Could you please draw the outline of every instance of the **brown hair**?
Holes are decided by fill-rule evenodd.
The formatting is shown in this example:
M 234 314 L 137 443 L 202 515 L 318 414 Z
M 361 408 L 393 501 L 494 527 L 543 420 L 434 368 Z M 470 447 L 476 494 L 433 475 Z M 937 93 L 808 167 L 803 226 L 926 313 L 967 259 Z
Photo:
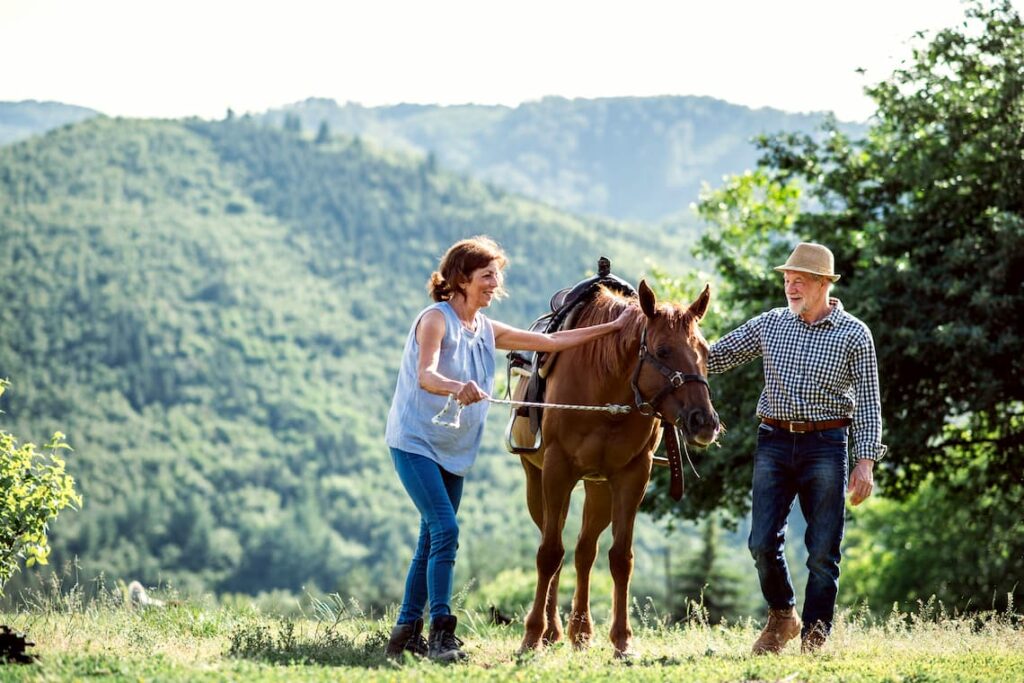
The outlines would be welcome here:
M 498 261 L 499 279 L 502 270 L 507 264 L 508 260 L 503 250 L 493 239 L 482 235 L 459 241 L 451 246 L 440 260 L 437 271 L 433 272 L 427 284 L 427 290 L 435 302 L 450 300 L 454 294 L 462 291 L 463 285 L 468 282 L 473 272 L 488 265 L 494 261 Z M 495 298 L 503 297 L 506 292 L 500 284 Z

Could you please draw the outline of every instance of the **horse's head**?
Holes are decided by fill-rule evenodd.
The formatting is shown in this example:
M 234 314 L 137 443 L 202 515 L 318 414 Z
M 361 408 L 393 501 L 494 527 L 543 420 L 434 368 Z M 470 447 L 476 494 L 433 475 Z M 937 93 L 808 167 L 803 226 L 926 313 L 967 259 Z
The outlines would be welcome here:
M 659 305 L 654 294 L 645 281 L 641 281 L 638 290 L 640 306 L 646 318 L 644 331 L 641 338 L 640 359 L 633 381 L 639 409 L 648 414 L 657 414 L 678 427 L 690 445 L 703 447 L 713 442 L 719 433 L 720 425 L 718 414 L 713 408 L 707 379 L 707 360 L 709 347 L 699 328 L 699 322 L 706 312 L 710 298 L 710 289 L 707 285 L 700 296 L 687 308 L 664 303 Z

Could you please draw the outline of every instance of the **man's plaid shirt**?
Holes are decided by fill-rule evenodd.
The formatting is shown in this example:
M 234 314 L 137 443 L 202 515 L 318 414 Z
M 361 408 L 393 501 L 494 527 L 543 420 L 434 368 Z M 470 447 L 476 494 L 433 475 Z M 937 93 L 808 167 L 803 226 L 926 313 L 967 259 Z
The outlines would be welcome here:
M 708 363 L 709 373 L 721 373 L 761 356 L 763 360 L 765 387 L 759 399 L 757 411 L 759 416 L 788 421 L 817 421 L 852 417 L 853 456 L 857 459 L 880 460 L 887 448 L 881 443 L 882 425 L 877 363 L 871 332 L 864 323 L 844 311 L 840 300 L 831 298 L 832 310 L 827 317 L 810 325 L 786 308 L 777 308 L 757 316 L 711 345 Z

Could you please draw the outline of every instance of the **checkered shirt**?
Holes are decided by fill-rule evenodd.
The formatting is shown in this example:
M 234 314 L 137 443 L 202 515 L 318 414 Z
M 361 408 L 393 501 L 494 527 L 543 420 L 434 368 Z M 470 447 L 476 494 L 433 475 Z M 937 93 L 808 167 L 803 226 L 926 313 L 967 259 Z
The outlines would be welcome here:
M 788 421 L 816 421 L 851 418 L 852 453 L 856 459 L 880 460 L 887 449 L 881 442 L 882 426 L 877 362 L 871 333 L 865 324 L 845 311 L 840 301 L 832 298 L 830 315 L 810 325 L 786 308 L 777 308 L 755 317 L 711 345 L 708 363 L 709 373 L 721 373 L 762 356 L 765 384 L 757 409 L 759 416 Z

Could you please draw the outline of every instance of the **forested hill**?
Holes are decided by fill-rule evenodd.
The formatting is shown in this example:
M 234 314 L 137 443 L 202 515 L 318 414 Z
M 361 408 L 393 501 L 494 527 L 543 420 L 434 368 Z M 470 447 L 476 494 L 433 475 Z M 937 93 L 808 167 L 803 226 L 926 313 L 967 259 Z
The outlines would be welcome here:
M 0 146 L 39 134 L 60 126 L 81 121 L 99 115 L 97 111 L 87 108 L 55 102 L 43 102 L 32 100 L 15 102 L 0 102 Z
M 795 114 L 767 108 L 753 109 L 708 97 L 667 96 L 639 98 L 571 99 L 549 97 L 512 108 L 496 106 L 399 105 L 369 108 L 354 104 L 339 105 L 330 99 L 311 99 L 265 114 L 264 119 L 283 126 L 287 117 L 295 117 L 307 131 L 316 132 L 325 122 L 330 130 L 377 139 L 385 145 L 435 154 L 440 163 L 574 212 L 651 221 L 672 217 L 688 220 L 688 206 L 697 200 L 703 183 L 717 185 L 725 174 L 740 173 L 754 166 L 758 155 L 750 140 L 757 135 L 782 131 L 816 131 L 826 116 L 822 114 Z M 863 126 L 844 123 L 843 130 L 862 132 Z
M 59 428 L 75 449 L 68 462 L 85 498 L 84 510 L 62 514 L 53 532 L 55 565 L 77 556 L 83 578 L 102 572 L 112 578 L 169 581 L 180 587 L 244 592 L 317 586 L 370 600 L 397 599 L 416 529 L 410 504 L 399 491 L 383 441 L 383 426 L 401 347 L 415 311 L 428 304 L 424 283 L 446 245 L 463 236 L 487 232 L 509 249 L 511 299 L 494 306 L 494 317 L 523 325 L 542 309 L 552 292 L 591 273 L 600 254 L 610 256 L 621 274 L 635 279 L 645 256 L 655 257 L 671 271 L 683 246 L 611 222 L 586 221 L 438 170 L 430 160 L 374 151 L 358 140 L 338 139 L 322 144 L 248 121 L 223 122 L 114 120 L 101 117 L 0 149 L 0 374 L 13 382 L 1 405 L 4 429 L 39 443 Z M 464 500 L 466 532 L 460 578 L 485 577 L 511 562 L 529 564 L 535 536 L 522 503 L 519 462 L 500 452 L 501 411 L 490 420 L 487 450 Z M 498 538 L 508 553 L 501 558 L 491 551 Z

